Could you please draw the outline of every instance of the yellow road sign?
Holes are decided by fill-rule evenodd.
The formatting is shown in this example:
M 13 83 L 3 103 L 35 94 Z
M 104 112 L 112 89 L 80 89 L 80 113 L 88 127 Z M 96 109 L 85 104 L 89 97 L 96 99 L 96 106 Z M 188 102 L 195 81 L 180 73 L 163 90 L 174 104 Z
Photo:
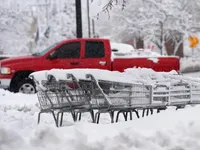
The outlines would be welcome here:
M 198 45 L 199 41 L 197 37 L 195 36 L 189 36 L 188 39 L 190 43 L 190 47 L 193 48 L 194 48 Z

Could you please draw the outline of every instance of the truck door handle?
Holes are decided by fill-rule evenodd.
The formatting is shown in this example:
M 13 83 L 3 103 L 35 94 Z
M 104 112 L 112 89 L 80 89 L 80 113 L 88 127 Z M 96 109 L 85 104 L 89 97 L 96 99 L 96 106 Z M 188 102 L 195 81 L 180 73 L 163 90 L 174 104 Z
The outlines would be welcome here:
M 106 65 L 106 61 L 99 61 L 99 64 L 103 66 Z
M 71 65 L 79 65 L 79 62 L 71 62 Z

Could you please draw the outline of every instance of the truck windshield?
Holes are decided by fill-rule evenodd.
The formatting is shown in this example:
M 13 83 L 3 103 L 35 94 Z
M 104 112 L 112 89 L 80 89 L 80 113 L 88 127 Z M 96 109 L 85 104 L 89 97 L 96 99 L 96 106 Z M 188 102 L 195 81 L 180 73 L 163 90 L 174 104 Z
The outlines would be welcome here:
M 58 44 L 56 43 L 48 47 L 42 51 L 40 52 L 33 53 L 32 56 L 42 56 L 48 52 L 50 50 Z

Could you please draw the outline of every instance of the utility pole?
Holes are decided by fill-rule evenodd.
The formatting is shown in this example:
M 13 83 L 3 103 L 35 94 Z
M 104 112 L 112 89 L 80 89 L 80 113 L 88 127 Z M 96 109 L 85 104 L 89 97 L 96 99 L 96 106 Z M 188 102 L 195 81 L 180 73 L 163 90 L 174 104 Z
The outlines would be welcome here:
M 82 38 L 82 17 L 81 4 L 81 0 L 75 0 L 76 2 L 75 1 L 76 9 L 76 30 L 77 38 Z
M 50 2 L 47 0 L 45 0 L 46 10 L 46 16 L 47 24 L 47 28 L 49 25 L 49 10 Z
M 92 27 L 93 37 L 95 38 L 96 37 L 95 30 L 95 22 L 93 18 L 92 20 Z
M 89 39 L 91 37 L 90 24 L 90 13 L 89 15 L 90 11 L 90 5 L 89 7 L 90 3 L 89 5 L 90 1 L 89 3 L 90 0 L 87 0 L 87 10 L 88 24 L 88 33 Z
M 95 22 L 93 18 L 91 22 L 90 17 L 90 2 L 93 2 L 93 0 L 87 0 L 87 10 L 88 24 L 88 35 L 90 38 L 92 34 L 93 38 L 96 37 L 95 32 Z M 92 30 L 91 32 L 91 28 L 92 26 Z
M 92 29 L 93 37 L 95 38 L 96 37 L 95 32 L 95 22 L 93 18 L 92 20 Z M 90 1 L 93 2 L 93 0 Z
M 164 35 L 163 36 L 164 32 L 163 29 L 164 31 L 163 26 L 163 22 L 160 21 L 159 24 L 160 22 L 160 27 L 161 33 L 160 37 L 161 49 L 161 55 L 165 54 L 164 53 L 164 37 L 163 39 Z

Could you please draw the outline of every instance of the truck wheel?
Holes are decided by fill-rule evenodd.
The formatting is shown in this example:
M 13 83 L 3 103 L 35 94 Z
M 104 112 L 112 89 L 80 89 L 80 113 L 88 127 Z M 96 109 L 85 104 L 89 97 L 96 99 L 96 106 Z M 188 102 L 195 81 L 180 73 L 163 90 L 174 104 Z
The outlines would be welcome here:
M 17 87 L 17 91 L 20 93 L 28 94 L 32 94 L 36 93 L 36 89 L 34 83 L 31 79 L 25 79 L 19 83 Z

